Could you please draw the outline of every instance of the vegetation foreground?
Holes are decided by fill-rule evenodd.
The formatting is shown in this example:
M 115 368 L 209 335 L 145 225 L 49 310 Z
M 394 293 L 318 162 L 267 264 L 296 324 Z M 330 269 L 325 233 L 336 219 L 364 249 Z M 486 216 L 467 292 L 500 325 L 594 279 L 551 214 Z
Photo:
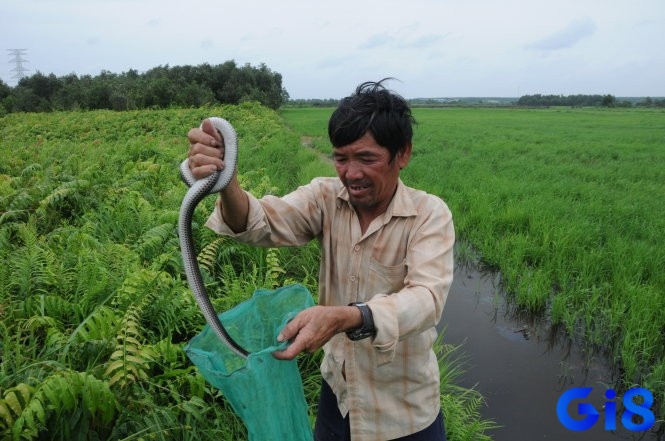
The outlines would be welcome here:
M 239 134 L 241 181 L 256 194 L 281 194 L 317 175 L 333 172 L 314 152 L 301 147 L 299 134 L 285 127 L 277 113 L 254 103 L 236 106 L 119 112 L 101 111 L 6 115 L 0 119 L 0 380 L 0 439 L 98 440 L 246 440 L 246 430 L 219 392 L 209 386 L 185 356 L 182 346 L 200 331 L 204 320 L 187 287 L 178 246 L 176 227 L 179 205 L 186 190 L 176 171 L 185 154 L 187 130 L 207 116 L 221 115 L 233 122 Z M 318 253 L 315 245 L 298 249 L 257 249 L 217 236 L 201 226 L 214 205 L 214 196 L 201 203 L 195 215 L 195 240 L 206 285 L 216 307 L 224 311 L 249 296 L 256 288 L 273 288 L 297 282 L 317 291 Z M 454 380 L 459 373 L 455 349 L 439 343 L 442 384 L 442 401 L 450 440 L 485 440 L 493 424 L 478 417 L 482 399 L 475 391 L 456 388 Z M 300 357 L 299 361 L 312 421 L 316 414 L 319 354 Z
M 483 108 L 415 109 L 418 126 L 412 160 L 403 174 L 404 181 L 445 198 L 453 211 L 458 238 L 472 247 L 459 249 L 457 259 L 474 258 L 488 270 L 499 270 L 504 289 L 517 308 L 560 326 L 570 335 L 606 353 L 621 376 L 619 389 L 640 385 L 650 390 L 656 399 L 656 419 L 665 419 L 665 222 L 665 147 L 665 112 L 661 110 L 574 108 L 547 109 L 497 109 Z M 287 120 L 309 136 L 308 143 L 324 153 L 331 150 L 325 139 L 325 121 L 331 109 L 285 109 L 282 113 Z

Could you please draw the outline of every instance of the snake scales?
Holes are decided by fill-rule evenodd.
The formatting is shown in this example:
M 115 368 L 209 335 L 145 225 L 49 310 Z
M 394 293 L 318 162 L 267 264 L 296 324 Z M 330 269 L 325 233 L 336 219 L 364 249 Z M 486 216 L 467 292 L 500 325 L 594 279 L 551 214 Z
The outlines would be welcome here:
M 192 229 L 192 218 L 196 207 L 208 194 L 215 194 L 227 186 L 231 180 L 236 167 L 237 159 L 237 137 L 233 126 L 226 120 L 216 117 L 209 118 L 216 130 L 218 130 L 224 139 L 225 151 L 224 159 L 225 165 L 224 169 L 208 176 L 197 180 L 193 175 L 189 167 L 189 160 L 185 159 L 180 166 L 180 176 L 189 187 L 181 204 L 178 221 L 178 231 L 181 251 L 188 283 L 197 303 L 203 314 L 206 321 L 220 339 L 228 348 L 241 357 L 245 358 L 250 354 L 232 339 L 221 322 L 207 294 L 202 278 L 193 242 Z

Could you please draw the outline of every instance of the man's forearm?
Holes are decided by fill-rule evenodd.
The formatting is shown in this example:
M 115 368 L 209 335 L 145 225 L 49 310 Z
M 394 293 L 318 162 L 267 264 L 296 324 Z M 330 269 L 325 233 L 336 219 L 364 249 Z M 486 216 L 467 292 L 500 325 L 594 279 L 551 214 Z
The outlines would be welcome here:
M 222 216 L 227 225 L 236 233 L 244 232 L 247 228 L 247 221 L 249 209 L 249 201 L 247 195 L 239 186 L 237 180 L 233 179 L 226 188 L 220 191 L 221 209 Z

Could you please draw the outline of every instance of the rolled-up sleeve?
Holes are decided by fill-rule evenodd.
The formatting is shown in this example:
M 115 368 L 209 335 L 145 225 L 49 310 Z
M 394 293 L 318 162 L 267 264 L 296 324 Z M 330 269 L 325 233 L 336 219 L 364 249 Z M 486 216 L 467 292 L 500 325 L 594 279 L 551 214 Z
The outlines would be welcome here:
M 217 200 L 214 211 L 208 219 L 205 225 L 216 233 L 235 238 L 240 241 L 257 246 L 269 247 L 294 246 L 306 244 L 319 234 L 321 230 L 321 209 L 318 203 L 322 198 L 317 193 L 318 189 L 316 185 L 300 186 L 294 192 L 282 197 L 268 195 L 258 199 L 250 193 L 245 191 L 249 201 L 246 231 L 235 233 L 226 223 L 223 217 L 221 207 L 221 199 Z

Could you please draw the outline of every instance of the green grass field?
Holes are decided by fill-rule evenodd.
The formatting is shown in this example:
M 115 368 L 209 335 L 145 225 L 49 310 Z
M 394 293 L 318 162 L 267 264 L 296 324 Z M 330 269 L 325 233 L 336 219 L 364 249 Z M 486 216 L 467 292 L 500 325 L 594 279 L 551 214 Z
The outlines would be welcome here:
M 483 267 L 500 271 L 507 296 L 522 309 L 563 325 L 570 335 L 606 350 L 615 366 L 623 371 L 624 387 L 638 384 L 650 389 L 663 405 L 665 386 L 665 203 L 665 112 L 656 110 L 618 109 L 515 109 L 465 108 L 429 109 L 417 108 L 413 111 L 419 124 L 415 132 L 413 160 L 403 173 L 404 182 L 441 196 L 452 209 L 459 239 L 473 247 Z M 331 149 L 325 138 L 327 119 L 332 109 L 283 109 L 280 114 L 294 129 L 314 138 L 313 144 L 326 154 Z

